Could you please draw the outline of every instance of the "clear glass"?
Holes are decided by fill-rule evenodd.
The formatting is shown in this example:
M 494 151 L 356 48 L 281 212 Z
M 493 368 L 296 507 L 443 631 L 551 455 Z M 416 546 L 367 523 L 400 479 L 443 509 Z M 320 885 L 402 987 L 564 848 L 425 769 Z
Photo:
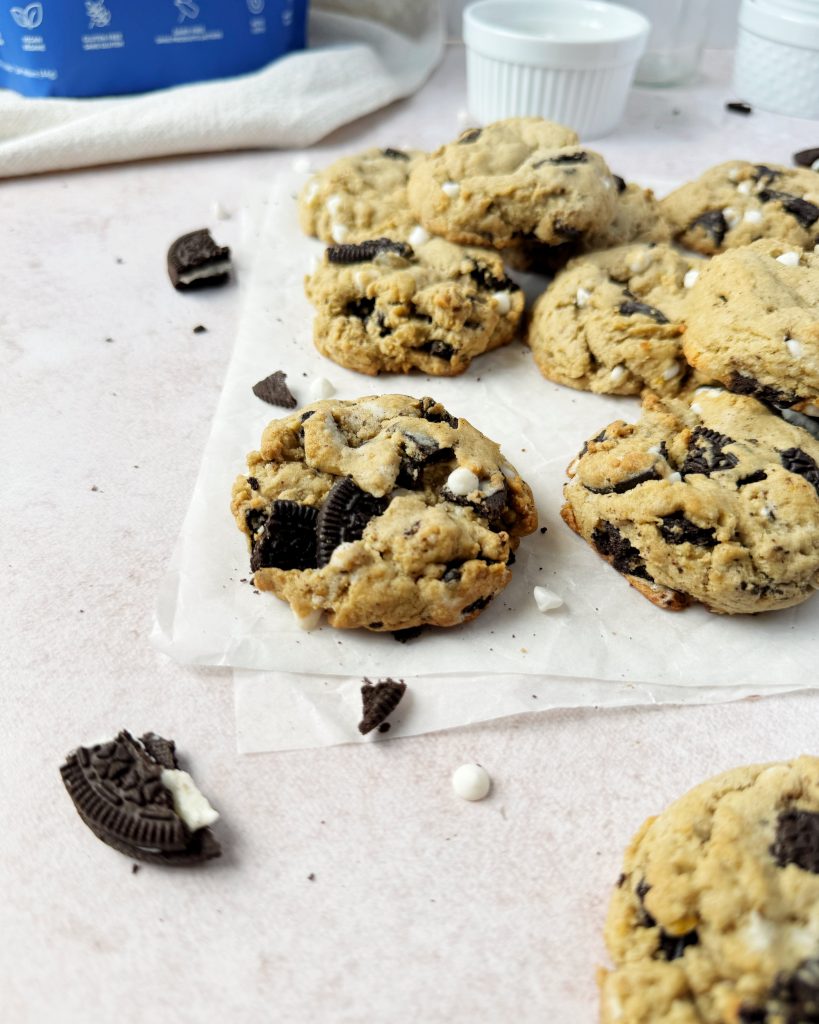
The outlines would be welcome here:
M 709 23 L 712 0 L 619 0 L 623 5 L 634 9 L 645 15 L 653 25 L 645 53 L 638 65 L 635 80 L 638 84 L 653 85 L 670 85 L 680 83 L 692 77 L 697 71 Z

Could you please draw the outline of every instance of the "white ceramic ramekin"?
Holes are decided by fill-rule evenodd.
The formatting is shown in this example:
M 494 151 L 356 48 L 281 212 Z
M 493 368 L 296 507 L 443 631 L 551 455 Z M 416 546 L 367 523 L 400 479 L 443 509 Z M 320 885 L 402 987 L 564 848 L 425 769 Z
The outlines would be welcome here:
M 739 27 L 734 66 L 734 89 L 738 97 L 765 110 L 807 118 L 819 118 L 819 0 L 743 0 L 739 17 Z
M 483 123 L 514 116 L 541 116 L 574 128 L 584 138 L 599 136 L 611 131 L 620 120 L 637 63 L 645 47 L 651 24 L 639 13 L 619 5 L 598 0 L 480 0 L 464 10 L 463 32 L 467 55 L 468 104 L 471 115 Z

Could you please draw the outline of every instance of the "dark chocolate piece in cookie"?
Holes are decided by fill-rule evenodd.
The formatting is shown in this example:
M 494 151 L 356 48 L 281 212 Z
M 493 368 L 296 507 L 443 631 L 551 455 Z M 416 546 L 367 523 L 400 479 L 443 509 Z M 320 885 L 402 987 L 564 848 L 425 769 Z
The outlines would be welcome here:
M 286 385 L 286 374 L 282 371 L 276 371 L 258 382 L 252 388 L 254 395 L 267 403 L 289 409 L 296 408 L 297 401 Z
M 230 248 L 217 245 L 212 238 L 208 229 L 201 229 L 181 236 L 171 246 L 167 255 L 167 266 L 170 279 L 176 290 L 190 290 L 223 285 L 228 281 L 231 268 L 230 255 Z
M 196 864 L 220 855 L 221 850 L 208 825 L 218 817 L 186 773 L 179 770 L 174 743 L 150 732 L 139 741 L 123 729 L 113 741 L 88 747 L 79 747 L 70 753 L 60 771 L 65 785 L 80 816 L 99 839 L 133 859 L 172 866 Z
M 401 680 L 395 680 L 388 678 L 373 684 L 366 678 L 361 688 L 362 704 L 362 720 L 357 727 L 363 736 L 367 734 L 377 727 L 381 726 L 398 705 L 406 690 L 406 684 Z

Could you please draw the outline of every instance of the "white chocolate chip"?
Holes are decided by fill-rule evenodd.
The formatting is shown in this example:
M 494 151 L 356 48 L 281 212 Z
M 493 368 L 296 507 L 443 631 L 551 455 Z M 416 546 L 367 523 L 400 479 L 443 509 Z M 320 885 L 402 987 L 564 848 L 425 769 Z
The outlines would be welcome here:
M 760 223 L 763 219 L 763 215 L 761 211 L 754 209 L 749 209 L 744 212 L 743 220 L 748 223 Z
M 162 768 L 161 782 L 164 787 L 171 792 L 175 812 L 185 823 L 191 832 L 213 824 L 219 817 L 218 813 L 211 805 L 195 784 L 189 773 L 183 770 Z
M 507 289 L 502 291 L 493 292 L 492 298 L 494 299 L 498 309 L 498 312 L 502 315 L 508 314 L 511 309 L 510 293 Z
M 471 471 L 465 467 L 458 467 L 449 474 L 446 483 L 446 487 L 454 496 L 465 496 L 479 488 L 479 478 Z
M 472 801 L 478 801 L 484 799 L 489 793 L 491 786 L 490 776 L 482 766 L 475 764 L 464 764 L 454 771 L 452 778 L 452 786 L 455 794 L 465 800 Z
M 795 358 L 800 358 L 802 354 L 802 348 L 801 344 L 797 339 L 789 338 L 784 342 L 790 354 Z
M 212 207 L 214 217 L 219 220 L 229 220 L 232 214 L 225 208 L 219 200 L 213 200 Z
M 679 374 L 680 370 L 679 364 L 676 361 L 672 363 L 663 371 L 662 376 L 664 380 L 669 381 L 675 378 Z
M 328 398 L 332 396 L 336 393 L 336 389 L 331 381 L 323 377 L 313 379 L 308 390 L 312 400 L 320 400 Z
M 611 190 L 614 186 L 614 181 L 609 177 L 603 177 L 601 179 L 603 186 L 606 190 Z
M 461 107 L 456 114 L 456 118 L 459 123 L 465 126 L 475 126 L 478 124 L 467 109 Z
M 450 198 L 454 198 L 458 196 L 460 192 L 460 186 L 457 182 L 451 181 L 447 181 L 442 184 L 441 188 L 442 192 Z
M 314 610 L 304 616 L 299 615 L 294 608 L 293 611 L 294 618 L 298 627 L 302 630 L 309 632 L 317 628 L 321 620 L 323 613 L 321 609 Z
M 723 389 L 720 387 L 715 387 L 711 385 L 701 386 L 695 389 L 694 394 L 696 396 L 701 396 L 716 395 L 722 393 Z
M 535 586 L 533 590 L 533 595 L 539 612 L 544 613 L 562 606 L 564 600 L 547 588 L 542 586 Z
M 639 251 L 639 250 L 632 254 L 627 264 L 629 269 L 633 273 L 639 273 L 644 271 L 650 266 L 652 257 L 650 252 L 645 250 Z
M 409 234 L 407 240 L 410 245 L 414 247 L 417 247 L 422 245 L 429 241 L 431 236 L 421 225 L 415 225 Z
M 681 482 L 682 478 L 680 472 L 672 472 L 665 478 L 667 482 L 672 483 L 676 483 Z
M 740 173 L 740 169 L 736 167 L 732 167 L 728 172 L 728 178 L 733 181 L 736 181 Z
M 753 188 L 753 182 L 747 179 L 740 182 L 737 186 L 737 192 L 744 195 L 749 195 Z
M 319 185 L 316 180 L 312 180 L 307 186 L 305 192 L 305 200 L 308 205 L 312 204 L 319 192 Z
M 348 227 L 339 223 L 333 223 L 331 229 L 331 234 L 333 241 L 339 244 L 344 242 L 348 234 Z
M 815 171 L 819 171 L 819 158 L 817 158 L 817 159 L 813 161 L 811 165 L 811 169 Z
M 702 414 L 702 408 L 700 404 L 695 402 L 690 403 L 690 408 L 695 414 L 700 415 Z
M 690 269 L 685 273 L 683 280 L 683 284 L 685 288 L 692 288 L 699 278 L 699 271 L 695 269 Z
M 325 207 L 331 217 L 335 217 L 338 211 L 342 201 L 342 197 L 337 194 L 333 194 L 326 200 Z
M 622 364 L 617 364 L 610 372 L 610 379 L 613 384 L 617 384 L 625 377 L 627 372 L 625 366 Z
M 518 475 L 517 471 L 508 463 L 505 462 L 501 464 L 500 468 L 503 475 L 506 479 L 511 480 L 517 479 Z
M 582 287 L 577 288 L 575 303 L 577 308 L 584 308 L 588 303 L 591 296 L 591 292 Z
M 662 447 L 660 443 L 655 445 L 651 446 L 647 449 L 648 453 L 653 455 L 662 456 L 663 454 Z
M 301 154 L 293 159 L 291 166 L 294 173 L 309 173 L 312 168 L 310 159 L 307 155 Z
M 776 260 L 782 264 L 789 267 L 794 267 L 799 266 L 800 261 L 800 257 L 798 253 L 793 251 L 789 251 L 777 257 Z
M 307 271 L 308 276 L 313 276 L 319 268 L 320 262 L 319 257 L 314 254 L 310 258 L 308 262 L 308 266 Z
M 737 210 L 731 207 L 727 207 L 722 210 L 722 214 L 729 228 L 732 229 L 736 227 L 740 222 L 741 218 Z

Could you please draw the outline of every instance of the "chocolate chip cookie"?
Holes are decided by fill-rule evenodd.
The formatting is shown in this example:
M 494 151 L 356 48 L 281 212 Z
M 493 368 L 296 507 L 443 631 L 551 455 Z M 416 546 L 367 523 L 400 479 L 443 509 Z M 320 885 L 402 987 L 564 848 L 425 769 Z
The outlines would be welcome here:
M 604 934 L 615 968 L 600 973 L 602 1024 L 808 1024 L 819 1020 L 819 765 L 817 757 L 801 756 L 789 762 L 735 768 L 701 784 L 642 826 L 626 852 L 624 868 L 614 892 Z
M 298 201 L 299 219 L 303 232 L 329 243 L 353 243 L 384 235 L 417 243 L 426 240 L 428 236 L 408 208 L 406 191 L 410 170 L 424 154 L 413 150 L 371 148 L 355 155 L 341 158 L 311 177 L 302 188 Z
M 427 625 L 453 626 L 476 617 L 509 582 L 511 557 L 521 537 L 536 529 L 537 516 L 530 488 L 502 455 L 496 444 L 430 398 L 389 395 L 352 401 L 323 400 L 267 425 L 260 449 L 248 455 L 248 474 L 236 478 L 231 507 L 238 526 L 247 538 L 255 586 L 289 602 L 300 623 L 311 626 L 325 613 L 331 626 L 393 632 Z
M 637 244 L 623 246 L 572 260 L 535 302 L 527 338 L 538 367 L 546 378 L 574 388 L 609 394 L 637 394 L 647 387 L 661 394 L 676 394 L 688 371 L 682 352 L 687 287 L 700 260 L 689 259 L 666 245 Z
M 710 168 L 701 177 L 678 188 L 661 201 L 662 212 L 670 223 L 675 239 L 688 248 L 709 255 L 764 238 L 776 239 L 801 248 L 812 248 L 819 239 L 819 174 L 811 169 L 758 164 L 734 160 Z
M 661 607 L 678 610 L 695 599 L 720 614 L 751 613 L 794 606 L 809 598 L 819 586 L 819 442 L 800 427 L 785 422 L 756 399 L 713 388 L 699 388 L 690 405 L 645 393 L 642 415 L 636 424 L 615 421 L 589 441 L 568 469 L 570 480 L 564 488 L 563 520 L 648 599 Z
M 455 242 L 504 248 L 530 241 L 554 245 L 577 240 L 587 232 L 607 226 L 614 214 L 618 187 L 602 156 L 581 146 L 573 130 L 538 118 L 514 118 L 467 130 L 456 140 L 417 162 L 409 174 L 408 195 L 411 208 L 426 230 Z
M 361 243 L 329 247 L 314 273 L 306 277 L 305 292 L 315 308 L 314 343 L 321 353 L 343 366 L 367 374 L 419 370 L 435 376 L 453 376 L 465 371 L 475 356 L 510 342 L 514 336 L 524 308 L 524 292 L 506 276 L 501 259 L 490 251 L 466 249 L 438 238 L 414 248 L 408 244 L 383 238 Z
M 778 406 L 808 408 L 819 414 L 819 255 L 777 241 L 761 240 L 743 248 L 729 250 L 704 263 L 699 278 L 689 295 L 688 326 L 684 341 L 685 356 L 703 375 L 723 383 L 730 390 L 753 395 Z

